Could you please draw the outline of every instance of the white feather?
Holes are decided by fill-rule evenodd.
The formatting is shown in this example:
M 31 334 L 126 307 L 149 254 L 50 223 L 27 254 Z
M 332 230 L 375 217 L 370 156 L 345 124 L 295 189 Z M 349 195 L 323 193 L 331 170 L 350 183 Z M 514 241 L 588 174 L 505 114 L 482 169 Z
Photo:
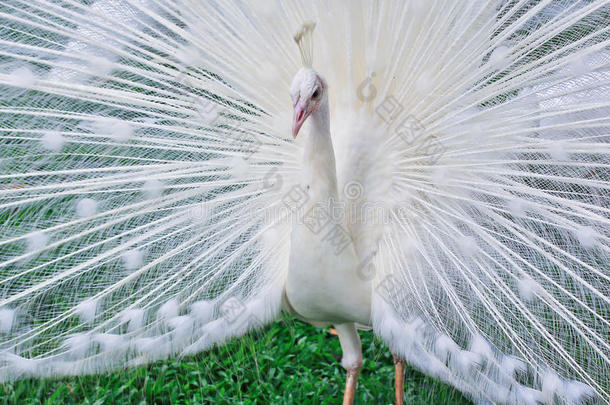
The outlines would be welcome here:
M 130 123 L 116 118 L 102 118 L 104 119 L 99 119 L 91 123 L 91 130 L 99 135 L 106 136 L 112 138 L 118 142 L 126 142 L 134 135 L 134 129 Z
M 150 355 L 154 353 L 164 352 L 168 351 L 169 342 L 166 336 L 160 336 L 158 337 L 144 337 L 138 338 L 134 340 L 134 345 L 138 353 L 142 355 Z
M 578 381 L 573 380 L 566 382 L 565 388 L 565 393 L 569 403 L 580 404 L 584 403 L 588 400 L 595 397 L 595 391 L 588 385 Z
M 446 362 L 449 356 L 459 351 L 459 347 L 456 342 L 447 335 L 443 334 L 437 337 L 435 343 L 435 352 L 439 358 L 444 362 Z
M 84 198 L 77 201 L 76 207 L 76 212 L 78 216 L 83 218 L 92 216 L 97 213 L 98 206 L 97 202 L 93 199 L 89 198 Z
M 527 302 L 531 302 L 535 300 L 542 292 L 542 288 L 539 283 L 538 283 L 530 277 L 527 276 L 517 281 L 517 287 L 521 298 Z
M 564 393 L 564 383 L 556 373 L 552 372 L 547 372 L 542 379 L 542 395 L 544 399 L 547 404 L 551 404 L 555 403 L 555 396 L 562 396 Z
M 144 325 L 145 317 L 145 310 L 141 309 L 128 309 L 123 311 L 121 315 L 121 322 L 127 324 L 128 324 L 128 332 L 138 331 Z
M 41 371 L 42 371 L 41 364 L 42 364 L 41 360 L 35 359 L 25 358 L 21 356 L 11 353 L 5 352 L 0 354 L 0 360 L 6 361 L 9 365 L 17 374 L 22 375 L 28 376 L 35 375 Z
M 57 152 L 61 150 L 65 142 L 65 138 L 59 132 L 53 131 L 45 133 L 41 139 L 41 142 L 44 148 Z
M 142 190 L 147 198 L 153 199 L 161 196 L 163 192 L 164 188 L 164 184 L 160 180 L 156 179 L 147 179 L 143 185 Z
M 169 300 L 160 306 L 157 312 L 157 319 L 164 320 L 168 321 L 173 318 L 177 317 L 179 314 L 179 303 L 177 299 L 174 298 Z
M 35 252 L 40 250 L 44 248 L 48 244 L 49 238 L 47 234 L 42 231 L 38 231 L 32 233 L 28 235 L 27 240 L 27 252 Z
M 512 50 L 507 46 L 503 45 L 494 49 L 489 58 L 489 63 L 493 65 L 498 68 L 501 67 L 505 67 L 508 62 L 507 60 Z
M 591 248 L 595 246 L 596 242 L 596 234 L 594 230 L 590 227 L 586 226 L 582 226 L 577 229 L 575 233 L 579 243 L 586 248 Z
M 230 326 L 224 318 L 220 318 L 206 324 L 202 328 L 202 338 L 194 344 L 194 352 L 207 349 L 208 348 L 215 344 L 222 344 L 230 335 Z
M 494 357 L 493 350 L 488 341 L 485 340 L 482 336 L 478 335 L 473 335 L 470 343 L 469 350 L 474 353 L 481 355 L 483 359 L 488 360 L 492 360 Z
M 7 333 L 11 332 L 15 325 L 16 313 L 15 309 L 6 308 L 2 308 L 0 311 L 0 333 Z
M 511 214 L 518 217 L 522 217 L 525 216 L 526 212 L 526 206 L 524 201 L 520 199 L 515 198 L 510 200 L 509 200 L 507 204 L 507 207 Z
M 480 368 L 484 365 L 485 361 L 484 357 L 478 353 L 473 352 L 465 350 L 460 350 L 452 359 L 451 365 L 455 367 L 456 371 L 460 371 L 462 373 L 466 375 L 470 375 L 474 370 Z
M 185 345 L 189 339 L 193 336 L 194 319 L 189 315 L 183 315 L 172 318 L 168 320 L 168 325 L 173 331 L 173 344 L 181 347 Z
M 231 174 L 237 179 L 240 179 L 244 177 L 248 174 L 249 170 L 249 164 L 242 156 L 237 156 L 230 159 Z
M 209 301 L 198 301 L 191 304 L 190 308 L 190 312 L 193 317 L 199 322 L 204 323 L 204 324 L 208 322 L 213 318 L 214 312 L 214 306 L 213 302 Z
M 542 392 L 533 389 L 528 387 L 522 386 L 518 386 L 518 402 L 516 403 L 527 405 L 538 405 L 543 402 L 544 397 Z
M 99 344 L 102 352 L 117 352 L 115 351 L 126 349 L 126 341 L 124 337 L 120 335 L 107 333 L 98 333 L 100 334 L 95 334 L 92 338 L 93 341 Z
M 515 373 L 526 373 L 527 369 L 526 363 L 522 360 L 514 356 L 508 355 L 503 355 L 501 363 L 501 371 L 511 378 L 514 377 Z
M 68 356 L 75 359 L 81 359 L 85 357 L 89 352 L 91 347 L 91 335 L 84 333 L 77 333 L 70 336 L 65 340 L 63 345 L 66 347 Z
M 79 303 L 75 308 L 75 312 L 80 318 L 81 322 L 89 323 L 93 322 L 96 317 L 99 306 L 99 300 L 95 299 L 88 299 Z
M 36 84 L 37 77 L 28 66 L 23 66 L 11 72 L 9 76 L 9 82 L 13 85 L 26 88 L 32 87 Z
M 144 253 L 139 249 L 132 249 L 123 253 L 121 257 L 124 265 L 127 270 L 134 270 L 142 266 L 144 258 Z
M 105 76 L 112 72 L 114 68 L 114 62 L 104 57 L 93 56 L 89 56 L 89 67 L 92 74 L 99 76 Z

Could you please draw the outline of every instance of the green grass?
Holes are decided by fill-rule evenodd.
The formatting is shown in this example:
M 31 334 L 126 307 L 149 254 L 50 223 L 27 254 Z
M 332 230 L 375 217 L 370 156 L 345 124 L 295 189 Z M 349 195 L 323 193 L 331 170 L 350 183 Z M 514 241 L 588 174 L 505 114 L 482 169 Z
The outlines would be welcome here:
M 160 362 L 149 366 L 96 376 L 77 377 L 51 380 L 26 380 L 0 386 L 0 403 L 7 404 L 223 404 L 339 404 L 343 393 L 345 373 L 339 362 L 341 351 L 337 337 L 330 334 L 328 329 L 318 329 L 300 322 L 285 319 L 258 332 L 240 339 L 235 339 L 225 346 L 214 348 L 197 356 Z M 373 337 L 372 332 L 361 332 L 365 360 L 357 392 L 356 404 L 392 404 L 394 399 L 393 378 L 394 370 L 391 356 L 384 344 Z M 408 367 L 405 376 L 405 404 L 471 404 L 459 392 Z

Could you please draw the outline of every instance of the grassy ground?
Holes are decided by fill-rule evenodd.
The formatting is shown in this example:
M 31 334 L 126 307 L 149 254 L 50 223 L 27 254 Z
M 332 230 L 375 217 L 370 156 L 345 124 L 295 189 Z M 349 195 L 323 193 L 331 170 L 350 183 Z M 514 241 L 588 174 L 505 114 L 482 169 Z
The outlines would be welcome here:
M 194 357 L 157 363 L 150 366 L 97 376 L 48 380 L 26 380 L 11 384 L 0 385 L 0 404 L 223 404 L 340 404 L 345 374 L 339 363 L 340 351 L 338 339 L 326 330 L 317 329 L 299 322 L 286 319 L 254 334 Z M 357 396 L 357 404 L 393 404 L 393 363 L 387 348 L 369 332 L 361 332 L 365 358 Z M 405 378 L 405 402 L 410 405 L 425 404 L 470 404 L 458 392 L 408 367 Z

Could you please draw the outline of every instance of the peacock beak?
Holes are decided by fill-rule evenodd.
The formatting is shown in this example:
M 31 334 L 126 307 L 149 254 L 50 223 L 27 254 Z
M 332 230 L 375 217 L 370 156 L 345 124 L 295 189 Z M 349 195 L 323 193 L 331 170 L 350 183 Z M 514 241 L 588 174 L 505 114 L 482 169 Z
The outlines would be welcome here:
M 293 137 L 296 138 L 303 124 L 312 112 L 298 103 L 297 103 L 294 108 L 293 123 L 292 127 L 293 131 Z

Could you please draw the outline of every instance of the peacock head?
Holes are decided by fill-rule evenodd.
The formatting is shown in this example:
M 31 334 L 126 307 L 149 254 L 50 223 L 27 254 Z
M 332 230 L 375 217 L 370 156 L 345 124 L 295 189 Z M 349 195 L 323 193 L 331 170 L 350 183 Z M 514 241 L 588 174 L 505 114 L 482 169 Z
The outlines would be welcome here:
M 296 137 L 300 129 L 309 116 L 316 111 L 327 102 L 327 85 L 325 80 L 312 68 L 305 67 L 300 69 L 293 80 L 290 91 L 291 96 L 294 108 L 293 120 L 292 125 L 293 137 Z

